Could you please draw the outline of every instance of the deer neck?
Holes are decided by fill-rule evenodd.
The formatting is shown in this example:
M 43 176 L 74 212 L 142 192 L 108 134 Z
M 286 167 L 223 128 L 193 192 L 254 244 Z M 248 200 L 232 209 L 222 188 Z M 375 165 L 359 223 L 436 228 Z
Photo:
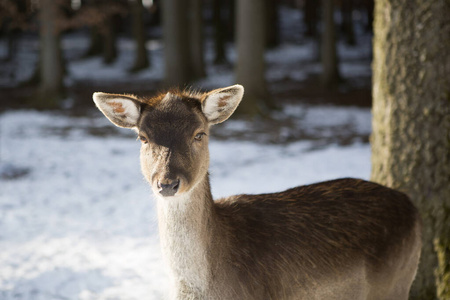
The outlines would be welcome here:
M 207 174 L 204 179 L 190 192 L 178 197 L 162 198 L 158 198 L 158 218 L 161 244 L 163 253 L 174 275 L 178 280 L 182 280 L 199 286 L 207 282 L 214 264 L 209 256 L 214 251 L 213 247 L 217 247 L 218 243 L 218 238 L 223 235 L 218 234 L 219 229 L 217 217 L 215 215 L 214 205 L 210 188 L 209 177 Z

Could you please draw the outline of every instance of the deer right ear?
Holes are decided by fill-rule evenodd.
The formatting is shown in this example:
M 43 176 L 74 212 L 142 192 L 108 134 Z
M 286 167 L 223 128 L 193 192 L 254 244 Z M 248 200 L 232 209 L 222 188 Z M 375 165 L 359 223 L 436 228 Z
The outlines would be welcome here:
M 239 104 L 242 99 L 244 91 L 243 86 L 239 85 L 234 85 L 229 87 L 214 90 L 208 93 L 202 103 L 202 109 L 204 114 L 208 120 L 211 125 L 215 124 L 220 123 L 228 119 L 233 113 Z
M 93 94 L 93 99 L 96 105 L 99 109 L 111 122 L 117 126 L 127 128 L 132 128 L 137 126 L 137 123 L 140 116 L 140 106 L 139 101 L 135 98 L 131 96 L 97 92 Z

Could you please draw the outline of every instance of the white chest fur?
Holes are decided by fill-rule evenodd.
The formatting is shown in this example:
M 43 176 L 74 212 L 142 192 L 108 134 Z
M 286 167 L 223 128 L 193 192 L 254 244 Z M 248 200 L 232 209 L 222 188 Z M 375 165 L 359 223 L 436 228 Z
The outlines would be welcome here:
M 158 199 L 158 214 L 162 251 L 175 281 L 182 282 L 201 290 L 204 285 L 210 281 L 211 269 L 208 253 L 211 237 L 211 227 L 209 213 L 208 209 L 200 199 L 196 199 L 189 195 L 179 197 L 161 198 Z

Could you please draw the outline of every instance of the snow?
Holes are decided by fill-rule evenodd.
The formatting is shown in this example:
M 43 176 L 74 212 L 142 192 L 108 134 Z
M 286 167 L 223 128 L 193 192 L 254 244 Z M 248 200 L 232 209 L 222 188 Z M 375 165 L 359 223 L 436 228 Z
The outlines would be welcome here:
M 113 127 L 98 111 L 79 118 L 59 113 L 28 111 L 9 111 L 0 115 L 0 149 L 2 165 L 29 170 L 26 174 L 14 178 L 0 177 L 1 190 L 0 201 L 0 299 L 162 299 L 169 292 L 169 281 L 159 246 L 155 209 L 150 188 L 141 175 L 138 156 L 140 145 L 131 131 Z M 258 193 L 279 191 L 293 186 L 346 176 L 368 178 L 370 171 L 370 149 L 368 144 L 357 142 L 345 147 L 333 143 L 315 150 L 312 140 L 303 140 L 281 145 L 212 138 L 210 145 L 212 190 L 215 198 L 240 193 Z M 370 111 L 361 108 L 299 107 L 293 105 L 284 109 L 286 113 L 302 112 L 302 119 L 313 129 L 324 125 L 331 130 L 352 120 L 354 126 L 364 131 L 370 130 Z M 222 125 L 239 130 L 248 130 L 247 123 L 241 120 L 230 120 Z
M 69 64 L 69 70 L 70 76 L 68 82 L 80 80 L 88 80 L 92 82 L 98 81 L 102 82 L 107 81 L 113 82 L 116 81 L 123 81 L 124 77 L 130 80 L 142 80 L 150 78 L 157 80 L 162 80 L 164 73 L 164 69 L 162 55 L 162 45 L 153 39 L 147 43 L 147 48 L 153 54 L 150 58 L 152 67 L 146 69 L 134 74 L 130 74 L 128 70 L 133 65 L 134 55 L 130 55 L 134 50 L 134 44 L 132 40 L 124 38 L 119 39 L 120 50 L 117 58 L 115 62 L 109 65 L 105 65 L 101 57 L 95 57 L 78 61 L 76 64 Z M 87 41 L 85 37 L 78 37 L 79 44 L 83 45 L 87 45 Z

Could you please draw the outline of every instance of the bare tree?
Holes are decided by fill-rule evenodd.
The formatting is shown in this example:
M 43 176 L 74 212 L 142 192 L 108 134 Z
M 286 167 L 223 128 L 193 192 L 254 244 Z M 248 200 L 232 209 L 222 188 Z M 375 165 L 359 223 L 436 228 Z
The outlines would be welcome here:
M 185 1 L 187 0 L 166 0 L 162 2 L 163 30 L 165 49 L 165 84 L 169 86 L 183 86 L 202 76 L 203 71 L 201 66 L 203 58 L 201 24 L 201 8 L 201 4 L 195 0 Z
M 246 87 L 245 101 L 238 107 L 237 112 L 245 114 L 254 115 L 260 113 L 262 108 L 271 104 L 270 98 L 265 77 L 265 61 L 264 54 L 266 41 L 265 26 L 265 10 L 266 6 L 265 1 L 257 0 L 243 0 L 237 2 L 237 50 L 238 56 L 235 68 L 236 72 L 236 82 L 242 84 Z
M 132 28 L 136 46 L 135 59 L 134 63 L 130 71 L 136 71 L 144 69 L 149 66 L 149 62 L 147 54 L 146 45 L 146 35 L 143 17 L 144 12 L 144 8 L 141 0 L 133 0 L 131 4 L 132 18 Z
M 125 0 L 90 0 L 82 3 L 81 7 L 73 17 L 64 21 L 65 28 L 78 28 L 84 26 L 90 26 L 90 44 L 84 56 L 86 57 L 90 56 L 101 55 L 103 56 L 103 61 L 107 64 L 113 63 L 117 57 L 118 53 L 117 44 L 117 24 L 128 11 Z
M 341 30 L 344 35 L 345 39 L 345 42 L 349 45 L 354 46 L 356 43 L 355 33 L 354 29 L 353 20 L 353 12 L 354 0 L 343 0 L 341 6 L 341 13 L 342 17 L 341 26 Z
M 266 48 L 273 48 L 278 46 L 280 42 L 279 31 L 279 0 L 264 0 L 266 5 L 265 14 L 266 12 Z
M 116 60 L 118 51 L 117 50 L 117 46 L 116 42 L 117 38 L 115 22 L 115 15 L 110 14 L 106 16 L 104 25 L 102 26 L 103 44 L 103 60 L 105 64 L 111 64 Z
M 193 67 L 191 71 L 195 79 L 205 77 L 206 75 L 205 67 L 204 63 L 204 59 L 203 18 L 203 0 L 189 0 L 190 4 L 189 7 L 190 21 L 189 19 L 190 31 L 190 36 L 191 58 Z
M 322 0 L 322 32 L 321 55 L 322 64 L 323 68 L 322 77 L 322 82 L 324 86 L 328 88 L 332 88 L 336 86 L 340 78 L 338 66 L 338 60 L 336 46 L 336 34 L 334 18 L 334 4 L 332 0 Z
M 450 2 L 446 0 L 417 1 L 377 0 L 375 9 L 374 38 L 373 91 L 372 176 L 373 180 L 401 190 L 409 194 L 421 212 L 424 225 L 423 237 L 424 245 L 418 275 L 412 290 L 411 299 L 450 299 L 450 190 L 449 186 L 450 170 L 450 31 L 449 17 L 450 13 Z
M 89 57 L 98 55 L 102 54 L 103 48 L 102 36 L 101 35 L 97 26 L 92 26 L 90 29 L 90 41 L 89 46 L 84 55 L 84 57 Z
M 55 107 L 62 96 L 64 87 L 63 82 L 64 69 L 62 52 L 60 39 L 61 28 L 57 22 L 62 19 L 60 8 L 58 1 L 50 0 L 40 0 L 40 9 L 39 13 L 40 29 L 39 33 L 40 39 L 40 64 L 39 62 L 40 85 L 38 94 L 34 100 L 36 105 L 43 107 Z
M 7 54 L 6 58 L 9 62 L 13 60 L 17 51 L 18 40 L 20 33 L 28 27 L 27 20 L 31 14 L 29 7 L 29 3 L 25 0 L 4 0 L 0 2 L 0 30 L 6 34 L 7 42 Z
M 214 37 L 214 45 L 215 53 L 214 64 L 222 64 L 227 62 L 226 51 L 226 29 L 224 17 L 224 0 L 212 0 L 213 11 L 213 15 Z
M 314 0 L 305 0 L 304 3 L 304 10 L 303 8 L 304 16 L 303 20 L 306 28 L 306 35 L 310 37 L 317 37 L 318 33 L 317 34 L 318 13 L 318 8 L 320 4 L 320 1 Z

